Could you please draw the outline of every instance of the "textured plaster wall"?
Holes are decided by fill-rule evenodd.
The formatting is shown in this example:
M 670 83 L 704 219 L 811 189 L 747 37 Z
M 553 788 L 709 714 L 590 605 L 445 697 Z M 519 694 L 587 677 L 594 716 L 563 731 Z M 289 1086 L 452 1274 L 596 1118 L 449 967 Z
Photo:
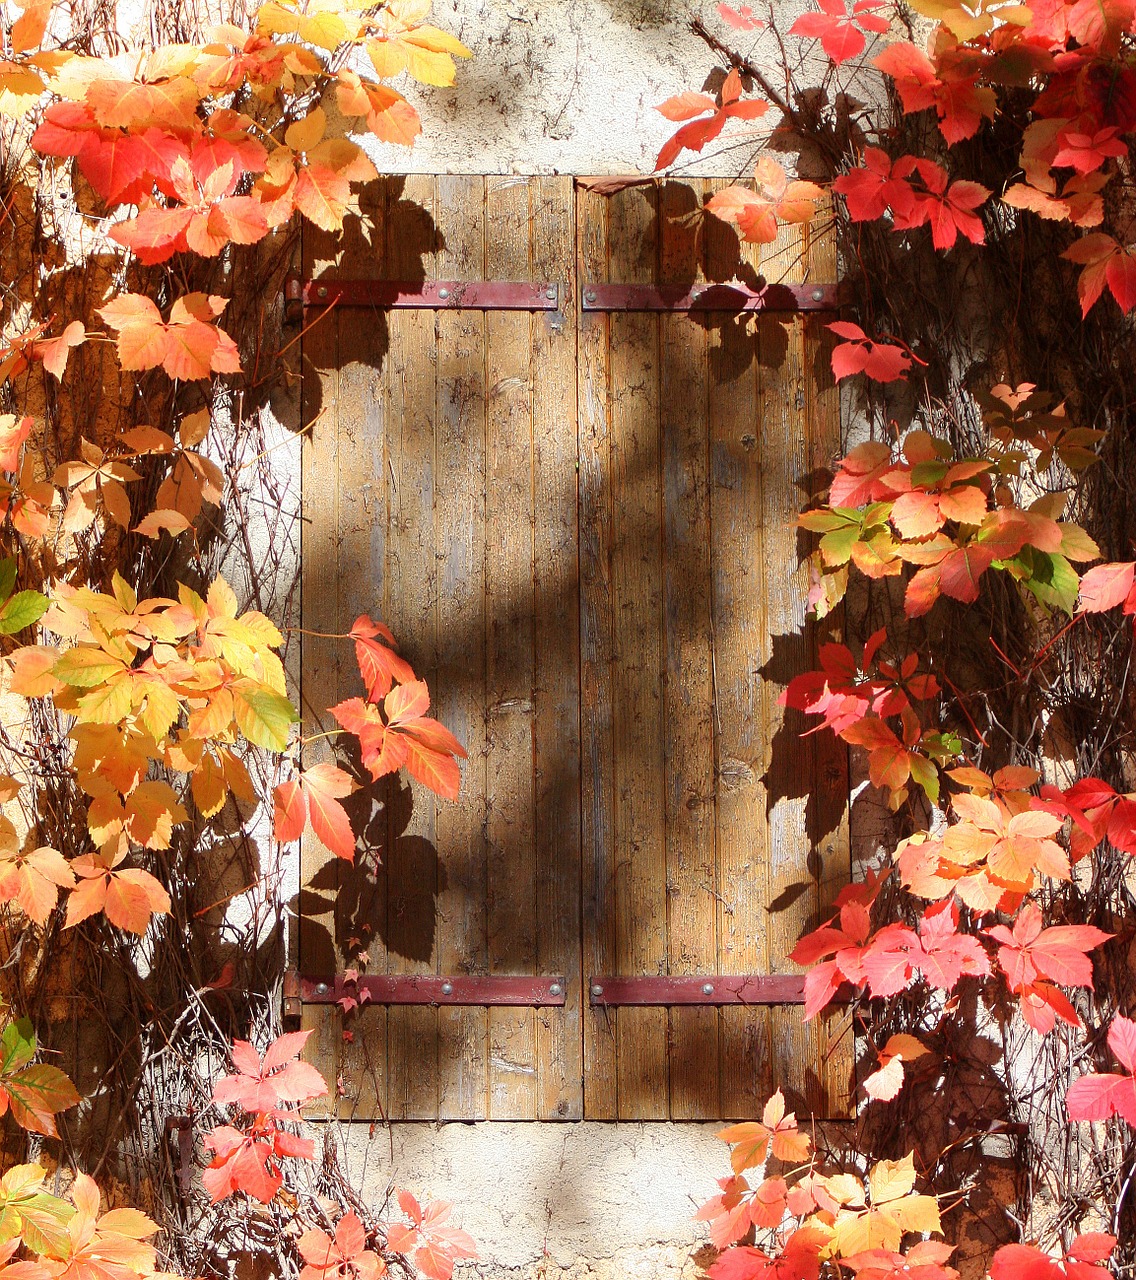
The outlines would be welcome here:
M 385 1132 L 366 1142 L 366 1130 L 351 1131 L 349 1158 L 368 1196 L 381 1197 L 390 1179 L 434 1197 L 454 1200 L 462 1225 L 478 1239 L 481 1257 L 465 1274 L 513 1280 L 652 1280 L 698 1274 L 693 1256 L 704 1240 L 704 1229 L 692 1221 L 696 1196 L 703 1199 L 715 1190 L 714 1179 L 728 1172 L 725 1146 L 714 1136 L 718 1126 L 701 1124 L 583 1124 L 498 1123 L 492 1124 L 398 1124 L 393 1127 L 393 1147 Z
M 375 143 L 371 152 L 381 170 L 389 172 L 622 174 L 651 171 L 660 145 L 675 127 L 652 109 L 655 103 L 686 89 L 699 88 L 716 60 L 704 42 L 690 31 L 691 16 L 701 15 L 711 29 L 730 36 L 740 52 L 761 57 L 769 38 L 754 44 L 754 36 L 727 30 L 710 4 L 678 0 L 434 0 L 433 21 L 459 35 L 474 55 L 459 65 L 457 86 L 444 90 L 424 90 L 412 96 L 422 109 L 424 133 L 412 151 Z M 748 154 L 714 148 L 696 171 L 724 175 L 738 174 Z M 804 0 L 778 1 L 774 6 L 782 31 L 805 6 Z

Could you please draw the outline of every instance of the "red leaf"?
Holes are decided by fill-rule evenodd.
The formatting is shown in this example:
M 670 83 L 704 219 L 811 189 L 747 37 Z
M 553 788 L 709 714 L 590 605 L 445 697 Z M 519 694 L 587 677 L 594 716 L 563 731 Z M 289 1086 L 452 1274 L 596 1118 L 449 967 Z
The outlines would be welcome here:
M 274 838 L 281 843 L 289 843 L 300 838 L 306 823 L 306 809 L 303 795 L 298 779 L 291 779 L 275 787 L 274 793 Z
M 416 680 L 411 666 L 395 652 L 394 636 L 387 627 L 364 614 L 357 618 L 348 634 L 355 640 L 356 655 L 369 700 L 378 702 L 390 691 L 393 682 L 405 683 Z
M 1136 1127 L 1136 1079 L 1133 1074 L 1136 1070 L 1136 1023 L 1118 1014 L 1113 1020 L 1108 1033 L 1108 1043 L 1114 1055 L 1130 1073 L 1124 1076 L 1110 1073 L 1086 1075 L 1075 1081 L 1068 1091 L 1066 1099 L 1068 1114 L 1072 1120 L 1103 1120 L 1114 1114 L 1121 1115 L 1131 1126 Z
M 1081 579 L 1079 601 L 1082 611 L 1091 613 L 1103 612 L 1125 602 L 1132 591 L 1136 564 L 1129 562 L 1101 564 L 1088 571 Z

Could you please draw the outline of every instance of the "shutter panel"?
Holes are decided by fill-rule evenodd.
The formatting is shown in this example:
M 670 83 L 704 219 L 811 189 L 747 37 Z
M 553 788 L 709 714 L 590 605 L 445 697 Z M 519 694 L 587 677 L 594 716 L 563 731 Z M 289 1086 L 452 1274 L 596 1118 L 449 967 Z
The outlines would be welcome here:
M 361 611 L 389 624 L 418 675 L 429 682 L 436 713 L 466 745 L 461 801 L 454 806 L 400 780 L 387 779 L 366 831 L 381 862 L 362 854 L 354 867 L 330 857 L 309 832 L 303 839 L 299 967 L 304 975 L 340 972 L 363 945 L 373 974 L 570 974 L 567 1004 L 556 1008 L 400 1005 L 364 1007 L 352 1021 L 349 1044 L 336 1007 L 305 1005 L 304 1024 L 317 1030 L 309 1057 L 344 1089 L 340 1113 L 358 1118 L 475 1119 L 578 1118 L 582 1110 L 579 1022 L 578 833 L 574 332 L 568 313 L 344 307 L 309 314 L 305 339 L 305 424 L 317 419 L 304 449 L 303 625 L 307 631 L 345 632 Z M 554 280 L 573 290 L 572 180 L 417 176 L 374 184 L 366 205 L 376 221 L 371 244 L 350 234 L 346 245 L 305 227 L 305 278 Z M 302 654 L 305 734 L 335 726 L 319 709 L 361 691 L 350 645 L 305 634 Z M 318 743 L 304 755 L 307 764 L 328 750 Z
M 806 494 L 803 478 L 829 464 L 839 448 L 839 413 L 823 316 L 589 312 L 580 322 L 580 437 L 583 891 L 586 975 L 796 973 L 787 954 L 849 876 L 846 766 L 840 750 L 821 746 L 781 728 L 780 683 L 809 663 L 816 647 L 803 615 L 807 578 L 798 562 L 795 517 Z M 800 1006 L 609 1007 L 594 1004 L 585 1012 L 585 1115 L 599 1119 L 752 1117 L 776 1086 L 822 1115 L 847 1114 L 853 1038 L 839 1014 L 806 1026 Z M 714 184 L 670 182 L 604 197 L 585 190 L 579 195 L 578 234 L 583 282 L 700 284 L 733 280 L 739 251 L 735 233 L 712 219 L 672 220 L 700 209 Z M 832 240 L 788 227 L 774 246 L 743 246 L 750 267 L 773 282 L 835 281 Z
M 829 464 L 839 445 L 838 403 L 830 375 L 825 315 L 593 311 L 577 320 L 578 282 L 687 285 L 733 278 L 738 246 L 730 230 L 696 216 L 712 184 L 665 182 L 602 197 L 561 178 L 412 177 L 375 184 L 366 197 L 376 231 L 343 244 L 305 228 L 305 277 L 559 282 L 561 310 L 383 309 L 347 305 L 308 313 L 304 342 L 304 465 L 303 624 L 308 632 L 345 632 L 363 611 L 387 622 L 435 699 L 435 712 L 470 749 L 457 805 L 388 778 L 365 826 L 375 852 L 349 867 L 304 836 L 298 966 L 308 976 L 340 972 L 364 946 L 370 973 L 565 977 L 564 1006 L 390 1005 L 363 1008 L 346 1043 L 335 1005 L 305 1005 L 313 1061 L 343 1086 L 340 1115 L 400 1119 L 692 1119 L 752 1116 L 775 1086 L 821 1114 L 847 1114 L 853 1040 L 840 1014 L 806 1026 L 799 1006 L 606 1006 L 587 997 L 594 975 L 794 974 L 787 953 L 848 877 L 846 765 L 838 745 L 783 729 L 776 694 L 816 649 L 805 620 L 795 524 L 804 475 Z M 304 634 L 302 651 L 305 734 L 335 727 L 321 709 L 361 690 L 349 644 Z M 832 242 L 793 228 L 748 261 L 771 280 L 833 282 Z M 323 740 L 307 748 L 305 764 L 328 755 Z

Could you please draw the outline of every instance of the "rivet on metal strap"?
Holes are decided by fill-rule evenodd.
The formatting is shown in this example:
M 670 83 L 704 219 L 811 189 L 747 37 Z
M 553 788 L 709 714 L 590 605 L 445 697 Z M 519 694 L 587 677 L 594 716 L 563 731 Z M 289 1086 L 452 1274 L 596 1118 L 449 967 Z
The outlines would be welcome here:
M 560 983 L 551 983 L 549 987 L 549 993 L 553 996 L 557 996 L 561 994 L 562 989 Z
M 453 992 L 453 986 L 451 982 L 447 981 L 442 983 L 441 990 L 443 995 L 450 996 Z
M 591 987 L 591 995 L 595 997 L 601 997 L 603 994 L 603 986 L 596 984 Z

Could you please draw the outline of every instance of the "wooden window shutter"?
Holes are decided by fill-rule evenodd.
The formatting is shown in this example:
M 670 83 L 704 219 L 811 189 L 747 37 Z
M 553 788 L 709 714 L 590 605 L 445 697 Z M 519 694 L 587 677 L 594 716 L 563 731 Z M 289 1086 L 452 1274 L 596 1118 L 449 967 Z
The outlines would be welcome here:
M 345 632 L 364 611 L 388 623 L 435 698 L 435 712 L 469 748 L 456 805 L 388 778 L 366 817 L 366 852 L 351 867 L 304 837 L 297 966 L 307 978 L 335 975 L 365 949 L 369 972 L 453 981 L 473 976 L 563 979 L 562 1005 L 388 1004 L 367 1006 L 351 1019 L 349 1040 L 334 1004 L 305 1003 L 313 1060 L 342 1086 L 342 1117 L 403 1119 L 692 1119 L 753 1116 L 774 1087 L 821 1115 L 848 1114 L 853 1045 L 846 1015 L 804 1023 L 800 1004 L 612 1005 L 590 992 L 603 976 L 721 975 L 798 974 L 786 955 L 849 878 L 847 763 L 838 748 L 783 726 L 777 693 L 813 656 L 794 521 L 811 474 L 830 465 L 839 445 L 839 408 L 828 362 L 827 314 L 684 310 L 610 311 L 588 284 L 695 286 L 734 279 L 739 248 L 730 230 L 695 215 L 714 184 L 670 181 L 602 196 L 563 178 L 412 177 L 379 183 L 366 194 L 371 240 L 342 243 L 305 229 L 304 272 L 312 302 L 321 280 L 535 282 L 557 291 L 542 309 L 342 306 L 308 311 L 303 346 L 304 494 L 302 699 L 306 734 L 333 727 L 322 709 L 361 690 L 349 647 L 311 632 Z M 797 228 L 746 258 L 754 276 L 794 285 L 832 284 L 836 267 L 831 240 Z M 313 743 L 306 764 L 328 750 Z

